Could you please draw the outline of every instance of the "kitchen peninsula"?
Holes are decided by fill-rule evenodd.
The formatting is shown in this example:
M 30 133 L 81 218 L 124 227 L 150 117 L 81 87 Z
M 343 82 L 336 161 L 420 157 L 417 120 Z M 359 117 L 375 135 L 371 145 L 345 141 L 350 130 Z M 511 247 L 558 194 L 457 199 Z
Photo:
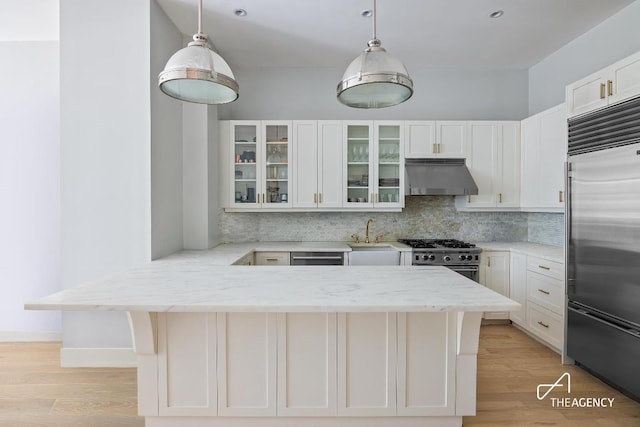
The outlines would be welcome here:
M 225 249 L 181 252 L 76 288 L 63 291 L 25 305 L 29 309 L 66 310 L 116 310 L 129 312 L 138 364 L 138 409 L 148 427 L 259 426 L 418 426 L 461 427 L 463 416 L 476 415 L 476 362 L 480 323 L 483 311 L 510 311 L 520 308 L 516 303 L 444 267 L 392 266 L 332 266 L 322 267 L 238 266 L 228 265 L 251 249 L 248 244 Z

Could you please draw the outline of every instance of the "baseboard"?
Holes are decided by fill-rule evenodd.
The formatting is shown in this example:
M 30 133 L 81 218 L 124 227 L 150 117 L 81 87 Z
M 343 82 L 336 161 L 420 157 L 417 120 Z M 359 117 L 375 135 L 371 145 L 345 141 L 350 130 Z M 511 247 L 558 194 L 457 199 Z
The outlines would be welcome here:
M 124 368 L 137 367 L 137 360 L 133 348 L 62 348 L 60 353 L 61 367 L 90 367 L 99 368 L 103 367 Z
M 0 331 L 0 342 L 58 342 L 62 341 L 62 334 L 58 331 Z

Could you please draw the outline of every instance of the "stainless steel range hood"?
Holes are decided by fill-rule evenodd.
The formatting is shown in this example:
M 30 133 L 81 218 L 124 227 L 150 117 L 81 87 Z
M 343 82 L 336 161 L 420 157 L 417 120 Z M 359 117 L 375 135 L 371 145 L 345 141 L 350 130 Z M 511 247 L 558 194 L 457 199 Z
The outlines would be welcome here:
M 478 195 L 478 188 L 465 163 L 465 159 L 455 158 L 425 158 L 423 159 L 406 159 L 405 164 L 407 175 L 407 195 Z

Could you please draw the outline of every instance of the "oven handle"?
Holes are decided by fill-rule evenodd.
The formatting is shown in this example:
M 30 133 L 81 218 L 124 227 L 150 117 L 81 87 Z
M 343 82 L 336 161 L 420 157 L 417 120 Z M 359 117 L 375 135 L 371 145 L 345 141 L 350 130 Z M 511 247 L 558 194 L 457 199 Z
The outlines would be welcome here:
M 475 272 L 479 271 L 479 267 L 461 267 L 449 266 L 445 266 L 447 267 L 451 269 L 451 270 L 465 272 Z

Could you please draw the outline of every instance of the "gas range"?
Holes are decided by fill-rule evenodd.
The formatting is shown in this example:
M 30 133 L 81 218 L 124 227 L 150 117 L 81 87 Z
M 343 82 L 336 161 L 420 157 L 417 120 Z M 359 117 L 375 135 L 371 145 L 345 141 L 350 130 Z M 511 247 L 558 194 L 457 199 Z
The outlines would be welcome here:
M 452 239 L 399 239 L 398 242 L 408 245 L 412 248 L 412 265 L 441 265 L 453 268 L 457 266 L 479 266 L 480 262 L 480 258 L 481 248 L 477 248 L 474 244 Z

